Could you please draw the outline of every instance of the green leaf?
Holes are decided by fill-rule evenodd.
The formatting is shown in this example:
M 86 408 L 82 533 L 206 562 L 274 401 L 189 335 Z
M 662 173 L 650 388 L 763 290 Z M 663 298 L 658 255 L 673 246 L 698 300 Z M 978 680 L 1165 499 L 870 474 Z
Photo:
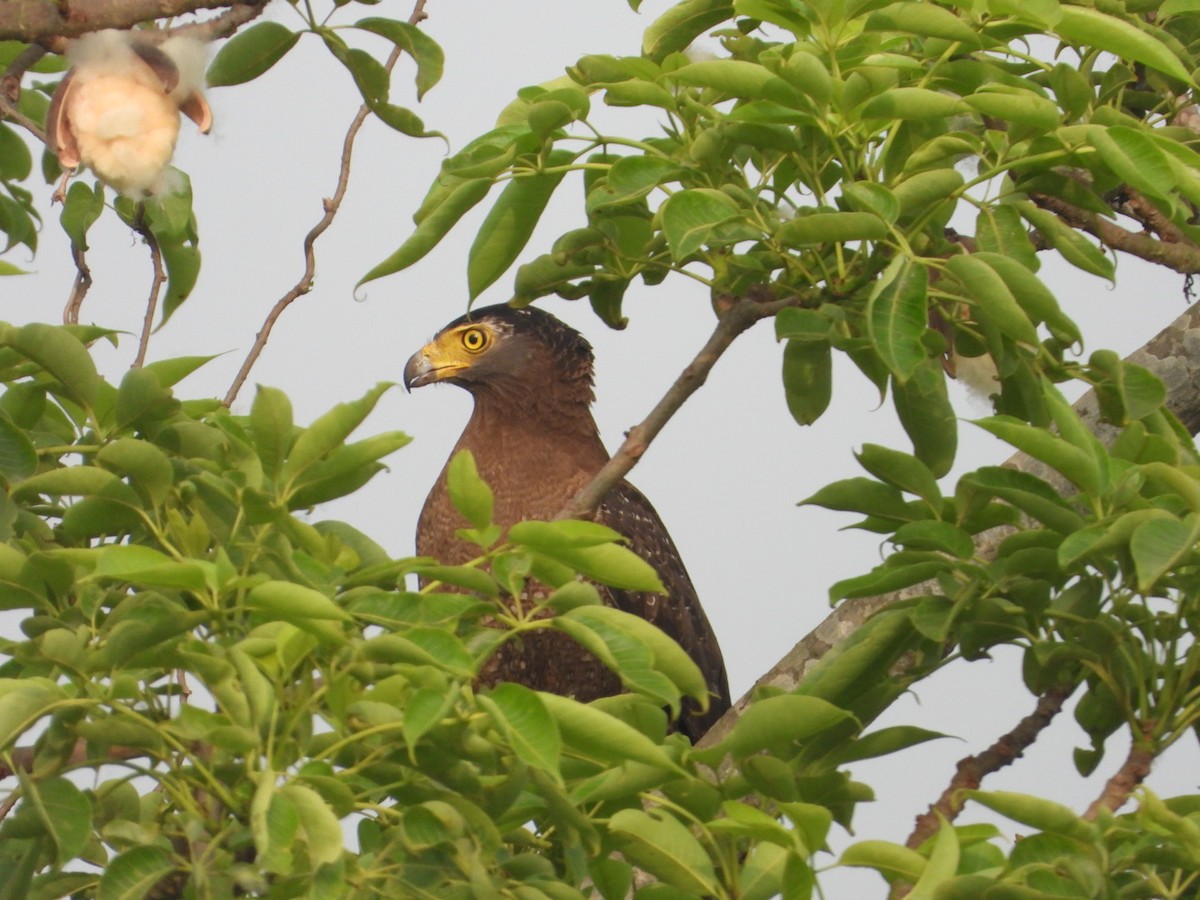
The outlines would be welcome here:
M 875 284 L 867 303 L 867 332 L 878 354 L 900 383 L 907 382 L 929 355 L 922 339 L 928 328 L 927 294 L 928 290 L 928 274 L 925 267 L 904 256 L 898 256 Z
M 712 861 L 694 834 L 676 819 L 665 812 L 657 810 L 649 813 L 638 809 L 623 809 L 609 819 L 609 831 L 617 837 L 624 856 L 637 866 L 664 882 L 680 889 L 707 896 L 721 893 Z
M 1030 425 L 1010 416 L 996 416 L 973 421 L 976 425 L 1051 467 L 1084 491 L 1097 495 L 1102 488 L 1102 479 L 1098 461 L 1093 454 L 1069 442 L 1045 429 Z
M 1160 579 L 1174 568 L 1179 561 L 1189 554 L 1193 553 L 1200 538 L 1200 516 L 1192 512 L 1182 520 L 1159 517 L 1153 518 L 1138 525 L 1131 534 L 1129 544 L 1137 574 L 1138 590 L 1147 594 Z
M 104 190 L 98 183 L 95 191 L 81 180 L 75 180 L 68 190 L 60 216 L 60 223 L 71 240 L 72 248 L 78 251 L 86 251 L 88 247 L 86 236 L 87 232 L 104 210 Z
M 93 575 L 142 585 L 184 589 L 203 595 L 216 588 L 216 575 L 215 566 L 207 561 L 193 560 L 179 562 L 152 548 L 138 545 L 113 545 L 97 550 L 97 560 Z
M 1071 808 L 1044 798 L 1006 791 L 980 791 L 973 790 L 965 792 L 969 798 L 1010 819 L 1035 829 L 1073 837 L 1090 844 L 1097 839 L 1098 827 L 1093 823 L 1080 818 Z
M 891 187 L 892 192 L 900 206 L 900 221 L 912 221 L 932 208 L 948 200 L 953 200 L 964 184 L 963 176 L 954 167 L 942 167 L 926 171 L 921 171 L 910 175 Z
M 142 368 L 146 371 L 152 372 L 159 384 L 165 387 L 172 387 L 193 372 L 197 370 L 216 357 L 212 356 L 187 356 L 169 358 L 145 364 Z
M 410 758 L 415 762 L 416 746 L 421 737 L 430 731 L 450 710 L 454 703 L 454 694 L 423 687 L 412 694 L 405 706 L 402 727 L 405 741 L 408 745 Z
M 953 407 L 949 400 L 944 373 L 936 361 L 927 359 L 906 382 L 898 383 L 893 378 L 893 401 L 900 420 L 913 445 L 915 456 L 929 467 L 935 477 L 940 478 L 948 472 L 955 458 L 957 443 L 957 425 Z
M 371 111 L 383 122 L 391 128 L 405 135 L 418 138 L 437 137 L 445 137 L 439 132 L 427 129 L 422 119 L 408 108 L 384 102 L 377 102 L 371 105 Z
M 622 589 L 662 594 L 665 590 L 654 568 L 631 550 L 615 543 L 583 547 L 568 547 L 538 548 L 539 553 L 573 569 L 587 577 L 608 585 Z
M 201 252 L 193 242 L 161 242 L 160 247 L 168 277 L 168 284 L 162 300 L 162 314 L 158 327 L 162 327 L 179 307 L 190 295 L 198 279 L 201 265 Z
M 714 750 L 731 754 L 739 759 L 766 750 L 778 756 L 791 756 L 797 744 L 827 729 L 853 718 L 851 714 L 820 698 L 793 694 L 785 694 L 757 699 L 746 708 L 731 732 Z
M 418 101 L 441 79 L 444 66 L 444 55 L 439 45 L 422 30 L 406 22 L 378 17 L 371 17 L 357 21 L 354 26 L 382 36 L 407 52 L 417 64 L 416 86 Z
M 733 15 L 733 4 L 727 0 L 685 0 L 669 8 L 646 29 L 643 38 L 643 54 L 652 60 L 660 61 L 670 53 L 684 50 L 700 35 Z
M 983 89 L 964 98 L 965 104 L 983 116 L 1029 127 L 1041 132 L 1051 132 L 1061 124 L 1062 114 L 1056 104 L 1031 90 L 1016 89 L 1008 90 L 1003 86 L 992 86 L 992 89 Z
M 908 883 L 914 883 L 919 879 L 927 864 L 926 858 L 916 851 L 896 844 L 878 840 L 858 841 L 846 848 L 838 862 L 842 866 L 873 868 L 890 882 L 901 880 Z
M 828 509 L 861 513 L 868 516 L 901 519 L 909 518 L 909 509 L 898 488 L 871 479 L 856 477 L 827 484 L 801 502 L 805 505 L 817 505 Z
M 676 772 L 681 770 L 659 745 L 625 722 L 591 705 L 584 705 L 572 699 L 540 692 L 542 702 L 557 724 L 564 744 L 574 755 L 610 764 L 620 764 L 626 761 L 637 761 L 656 768 Z
M 873 213 L 859 212 L 818 211 L 811 214 L 798 216 L 782 225 L 776 232 L 775 236 L 782 243 L 789 246 L 801 246 L 862 240 L 883 240 L 889 233 L 887 223 Z
M 966 108 L 960 99 L 931 89 L 915 87 L 900 87 L 878 94 L 866 102 L 859 114 L 863 118 L 912 120 L 947 119 L 959 114 Z
M 962 18 L 944 7 L 918 2 L 900 2 L 889 5 L 870 14 L 864 27 L 867 31 L 897 31 L 906 35 L 913 34 L 939 38 L 965 44 L 969 47 L 978 47 L 981 43 L 979 34 Z
M 91 836 L 92 822 L 92 805 L 87 796 L 68 780 L 60 777 L 51 777 L 39 782 L 29 778 L 22 778 L 22 791 L 24 801 L 32 806 L 55 844 L 57 865 L 61 867 L 80 855 Z
M 527 764 L 544 770 L 561 783 L 559 771 L 562 743 L 555 720 L 550 715 L 537 692 L 517 683 L 500 683 L 487 694 L 479 694 L 478 701 L 489 713 L 506 738 L 516 755 Z
M 628 156 L 616 160 L 604 177 L 588 195 L 587 206 L 589 211 L 633 202 L 646 196 L 658 185 L 675 177 L 682 171 L 674 161 L 656 156 Z
M 41 717 L 51 711 L 56 704 L 65 699 L 62 689 L 55 685 L 42 679 L 32 680 L 0 679 L 0 749 L 5 751 Z
M 0 123 L 0 179 L 19 182 L 28 178 L 32 170 L 32 156 L 28 147 L 19 135 L 10 127 L 6 124 Z
M 294 423 L 291 403 L 286 394 L 277 389 L 259 385 L 251 408 L 249 429 L 265 475 L 269 478 L 275 479 L 282 470 L 294 437 Z
M 687 258 L 709 241 L 718 226 L 741 217 L 742 213 L 734 201 L 721 192 L 708 189 L 691 189 L 677 192 L 665 201 L 660 210 L 663 232 L 666 237 L 672 257 L 677 261 Z
M 1029 201 L 1022 201 L 1015 204 L 1021 214 L 1042 236 L 1050 246 L 1054 247 L 1069 263 L 1085 271 L 1111 281 L 1115 280 L 1115 270 L 1112 260 L 1100 249 L 1075 229 L 1067 225 L 1051 212 L 1041 209 Z
M 491 489 L 478 474 L 473 454 L 468 450 L 461 450 L 453 456 L 447 468 L 447 487 L 451 501 L 455 507 L 471 524 L 474 528 L 482 530 L 492 524 L 494 498 Z
M 23 497 L 38 494 L 45 494 L 53 496 L 94 496 L 101 495 L 113 500 L 135 506 L 140 505 L 136 493 L 123 481 L 108 471 L 92 466 L 78 466 L 47 471 L 26 479 L 14 491 L 14 495 Z
M 991 204 L 981 208 L 976 219 L 975 239 L 979 251 L 991 252 L 1008 258 L 1032 272 L 1036 272 L 1039 266 L 1035 250 L 1018 212 L 1013 206 L 1005 204 Z
M 365 103 L 372 108 L 387 102 L 390 90 L 390 76 L 384 65 L 367 51 L 356 48 L 348 48 L 341 39 L 329 32 L 322 32 L 321 36 L 332 53 L 343 65 L 351 75 Z
M 1058 339 L 1071 343 L 1081 342 L 1082 337 L 1076 324 L 1063 312 L 1054 295 L 1032 271 L 1018 260 L 1020 252 L 1010 249 L 1002 253 L 981 251 L 971 254 L 972 258 L 985 263 L 1001 278 L 1018 304 L 1035 324 L 1044 322 Z
M 708 687 L 702 672 L 694 661 L 675 641 L 654 625 L 642 618 L 612 607 L 596 605 L 587 605 L 577 607 L 561 614 L 557 619 L 578 621 L 586 624 L 603 623 L 630 635 L 649 649 L 653 657 L 654 667 L 668 677 L 682 693 L 706 704 L 708 699 Z
M 724 58 L 707 60 L 691 63 L 671 72 L 670 77 L 685 84 L 711 88 L 739 99 L 767 99 L 794 107 L 799 101 L 799 96 L 791 85 L 765 67 L 748 61 Z
M 162 421 L 178 411 L 179 405 L 168 390 L 160 384 L 154 372 L 136 366 L 124 374 L 117 392 L 114 410 L 116 427 L 123 430 L 136 426 L 149 430 L 156 428 Z
M 1019 343 L 1035 346 L 1039 343 L 1036 329 L 1009 289 L 1004 280 L 986 260 L 979 259 L 976 254 L 959 254 L 948 260 L 947 268 L 961 283 L 973 308 L 973 313 L 982 324 L 992 326 L 1002 334 Z
M 347 621 L 352 617 L 332 600 L 316 590 L 289 582 L 279 581 L 265 581 L 250 590 L 246 597 L 246 604 L 250 607 L 267 613 L 301 627 L 311 620 Z
M 263 21 L 242 29 L 225 43 L 218 52 L 207 73 L 208 84 L 214 87 L 240 84 L 257 78 L 277 63 L 298 41 L 300 34 L 277 22 Z
M 1068 42 L 1091 46 L 1114 54 L 1119 57 L 1143 63 L 1187 84 L 1193 84 L 1188 71 L 1173 52 L 1151 34 L 1126 21 L 1091 8 L 1062 5 L 1060 18 L 1053 29 Z
M 431 196 L 437 191 L 438 195 L 433 205 L 428 207 L 412 235 L 404 241 L 398 249 L 371 269 L 358 281 L 358 285 L 401 271 L 418 261 L 431 251 L 467 211 L 479 203 L 488 193 L 493 183 L 491 178 L 476 178 L 457 182 L 441 191 L 437 184 L 431 192 Z
M 939 886 L 953 878 L 957 871 L 959 863 L 960 850 L 956 831 L 939 812 L 938 819 L 940 827 L 935 837 L 928 861 L 909 896 L 914 900 L 933 900 Z
M 526 245 L 550 198 L 565 174 L 565 169 L 575 158 L 575 154 L 564 150 L 552 150 L 547 157 L 544 167 L 560 171 L 541 171 L 531 174 L 516 174 L 499 196 L 480 227 L 469 251 L 467 268 L 469 295 L 473 301 L 509 268 Z
M 142 845 L 125 851 L 108 861 L 100 878 L 98 890 L 98 900 L 141 900 L 149 895 L 154 887 L 163 879 L 176 870 L 169 853 L 158 846 Z
M 393 384 L 389 382 L 382 382 L 371 388 L 361 399 L 338 404 L 315 421 L 296 438 L 282 470 L 281 477 L 288 483 L 294 482 L 302 473 L 335 448 L 342 446 L 345 440 L 358 426 L 374 408 L 379 399 Z
M 894 753 L 933 740 L 948 738 L 949 735 L 913 726 L 893 726 L 884 728 L 858 738 L 843 751 L 838 754 L 838 760 L 842 763 L 875 758 Z
M 10 482 L 18 481 L 36 472 L 38 465 L 38 459 L 36 450 L 26 431 L 14 424 L 5 415 L 0 415 L 0 475 Z
M 281 788 L 278 793 L 292 803 L 299 815 L 301 826 L 304 832 L 310 858 L 317 864 L 333 863 L 341 858 L 343 851 L 343 834 L 336 814 L 319 794 L 304 785 L 293 783 Z
M 793 339 L 787 341 L 783 352 L 782 377 L 788 409 L 795 420 L 802 425 L 813 424 L 826 410 L 831 400 L 833 367 L 831 345 L 826 342 Z
M 73 399 L 89 407 L 95 401 L 101 381 L 91 356 L 80 340 L 64 328 L 38 323 L 32 323 L 19 328 L 7 328 L 0 331 L 0 343 L 6 344 L 28 359 L 36 363 L 62 384 Z
M 885 482 L 924 499 L 931 506 L 938 509 L 942 501 L 942 496 L 937 484 L 937 479 L 927 465 L 915 457 L 897 450 L 868 442 L 856 456 L 858 462 L 870 473 Z
M 897 545 L 912 550 L 931 550 L 948 554 L 960 559 L 970 559 L 974 552 L 974 542 L 967 532 L 948 522 L 926 520 L 905 523 L 895 530 L 890 540 Z

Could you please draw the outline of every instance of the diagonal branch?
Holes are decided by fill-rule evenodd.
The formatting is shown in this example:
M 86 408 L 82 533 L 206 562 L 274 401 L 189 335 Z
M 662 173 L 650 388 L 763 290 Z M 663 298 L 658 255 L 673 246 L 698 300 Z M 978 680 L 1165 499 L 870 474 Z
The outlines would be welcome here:
M 982 753 L 964 758 L 957 765 L 956 772 L 938 801 L 916 819 L 916 825 L 906 842 L 907 847 L 917 849 L 930 837 L 936 834 L 941 825 L 940 815 L 946 821 L 953 821 L 965 806 L 963 791 L 977 789 L 985 777 L 1015 762 L 1059 713 L 1074 689 L 1074 684 L 1053 688 L 1039 698 L 1034 712 L 1022 719 L 1015 728 L 1002 736 Z
M 145 222 L 140 222 L 134 229 L 140 233 L 150 249 L 153 275 L 137 353 L 131 367 L 136 368 L 141 367 L 144 363 L 153 326 L 154 317 L 157 310 L 163 284 L 166 280 L 160 246 L 150 227 Z
M 225 406 L 231 406 L 265 347 L 275 323 L 292 302 L 312 290 L 316 269 L 315 242 L 332 224 L 339 211 L 348 187 L 354 143 L 360 130 L 371 112 L 371 108 L 365 101 L 355 115 L 345 135 L 337 184 L 333 196 L 324 200 L 324 214 L 302 241 L 305 264 L 303 272 L 296 284 L 277 300 L 267 316 L 247 356 L 237 374 L 223 401 Z M 424 8 L 427 0 L 418 0 L 408 21 L 414 26 L 427 18 Z M 404 51 L 399 45 L 393 49 L 384 66 L 389 76 Z
M 624 441 L 610 460 L 555 518 L 590 518 L 605 496 L 631 470 L 663 428 L 688 398 L 703 385 L 715 364 L 738 336 L 762 319 L 772 317 L 785 307 L 800 305 L 814 298 L 794 296 L 778 299 L 764 291 L 752 292 L 742 299 L 721 298 L 717 305 L 721 310 L 716 327 L 709 339 L 643 421 L 629 429 Z

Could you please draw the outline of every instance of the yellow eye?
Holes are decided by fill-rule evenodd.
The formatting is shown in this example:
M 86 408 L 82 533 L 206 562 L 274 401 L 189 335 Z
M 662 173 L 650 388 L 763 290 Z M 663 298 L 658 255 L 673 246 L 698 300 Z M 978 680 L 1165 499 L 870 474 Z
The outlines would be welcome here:
M 470 328 L 461 333 L 461 344 L 468 352 L 475 353 L 481 352 L 487 345 L 489 341 L 489 335 L 482 328 Z

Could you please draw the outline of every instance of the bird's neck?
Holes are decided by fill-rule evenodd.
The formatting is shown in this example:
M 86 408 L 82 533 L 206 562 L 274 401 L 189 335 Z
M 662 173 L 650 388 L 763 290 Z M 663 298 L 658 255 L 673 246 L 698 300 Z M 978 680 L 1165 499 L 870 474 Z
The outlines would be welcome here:
M 474 454 L 480 475 L 488 482 L 527 485 L 560 485 L 584 483 L 608 461 L 608 457 L 589 408 L 590 398 L 564 403 L 562 398 L 530 398 L 524 403 L 485 392 L 477 392 L 473 413 L 455 449 L 468 449 Z M 565 498 L 557 497 L 553 499 L 554 510 L 538 511 L 541 515 L 553 515 Z

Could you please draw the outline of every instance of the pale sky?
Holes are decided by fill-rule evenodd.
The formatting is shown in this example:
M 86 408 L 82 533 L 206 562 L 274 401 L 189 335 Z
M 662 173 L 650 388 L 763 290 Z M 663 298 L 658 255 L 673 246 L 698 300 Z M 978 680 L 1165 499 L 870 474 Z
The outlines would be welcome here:
M 629 477 L 656 505 L 680 549 L 722 644 L 735 698 L 828 613 L 828 585 L 871 568 L 883 550 L 876 535 L 838 531 L 854 518 L 795 504 L 830 480 L 862 474 L 851 453 L 867 441 L 909 449 L 890 409 L 851 366 L 838 366 L 832 410 L 815 426 L 800 429 L 788 415 L 779 378 L 780 351 L 766 322 L 741 339 Z M 311 34 L 277 67 L 251 85 L 210 91 L 215 131 L 202 138 L 186 123 L 175 162 L 192 176 L 204 263 L 198 289 L 151 344 L 149 357 L 225 353 L 179 387 L 183 396 L 223 395 L 271 305 L 300 276 L 302 236 L 321 216 L 321 198 L 333 192 L 343 133 L 358 104 L 348 75 Z M 256 382 L 286 390 L 302 423 L 380 381 L 399 381 L 405 359 L 466 305 L 466 253 L 485 206 L 468 216 L 442 246 L 411 270 L 367 285 L 356 300 L 352 285 L 409 234 L 413 213 L 446 152 L 441 140 L 411 140 L 372 120 L 360 135 L 349 195 L 333 228 L 319 241 L 316 288 L 285 313 L 234 409 L 247 410 Z M 447 52 L 445 79 L 417 106 L 406 60 L 393 78 L 392 102 L 412 107 L 456 149 L 491 125 L 519 87 L 551 80 L 584 53 L 636 54 L 643 29 L 668 3 L 646 0 L 639 16 L 620 0 L 430 1 L 425 29 Z M 859 809 L 857 836 L 903 841 L 915 816 L 942 791 L 959 757 L 980 751 L 1034 708 L 1007 655 L 996 662 L 956 666 L 920 686 L 877 726 L 907 722 L 964 738 L 937 742 L 856 770 L 876 788 L 881 802 Z M 612 333 L 585 306 L 549 298 L 538 303 L 585 332 L 597 350 L 597 419 L 610 450 L 646 413 L 711 332 L 712 316 L 703 286 L 678 276 L 653 289 L 632 289 L 626 299 L 629 329 Z M 415 438 L 358 497 L 319 509 L 316 517 L 347 519 L 399 556 L 412 552 L 416 513 L 471 409 L 466 392 L 445 386 L 387 394 L 360 434 L 399 428 Z M 1129 353 L 1183 311 L 1182 277 L 1122 261 L 1119 288 L 1061 266 L 1043 275 L 1084 329 L 1088 352 L 1105 346 Z M 118 351 L 103 353 L 106 374 L 116 379 L 133 358 L 150 275 L 146 251 L 109 211 L 94 230 L 89 258 L 95 282 L 80 319 L 130 331 Z M 1083 810 L 1126 749 L 1115 740 L 1097 778 L 1083 784 L 1071 768 L 1069 748 L 1085 739 L 1066 715 L 1016 768 L 984 786 L 1042 793 Z M 30 277 L 5 279 L 0 314 L 11 321 L 58 321 L 74 275 L 54 212 L 49 214 Z M 523 259 L 542 253 L 557 234 L 582 223 L 581 185 L 567 181 Z M 1162 795 L 1195 791 L 1195 747 L 1170 753 L 1150 782 Z M 968 425 L 963 427 L 957 472 L 1003 461 L 1009 453 Z M 653 120 L 594 103 L 595 119 L 614 132 L 653 133 Z M 342 9 L 335 23 L 376 15 L 407 18 L 409 5 L 387 0 L 377 5 Z M 825 882 L 846 898 L 855 884 L 877 895 L 878 876 L 858 872 Z M 510 272 L 479 303 L 504 302 L 511 284 Z M 959 390 L 961 416 L 979 417 L 987 411 Z M 268 14 L 287 24 L 300 25 L 292 8 L 280 2 Z

